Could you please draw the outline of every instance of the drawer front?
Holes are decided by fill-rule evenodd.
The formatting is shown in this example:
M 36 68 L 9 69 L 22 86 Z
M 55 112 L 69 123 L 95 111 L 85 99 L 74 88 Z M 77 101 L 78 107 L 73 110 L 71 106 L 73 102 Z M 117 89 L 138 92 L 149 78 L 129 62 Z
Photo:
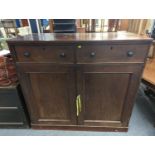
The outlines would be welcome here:
M 73 63 L 74 61 L 74 56 L 73 47 L 71 46 L 16 46 L 15 49 L 16 51 L 17 61 L 24 62 L 45 62 L 62 63 Z
M 13 90 L 12 91 L 8 90 L 10 91 L 2 90 L 0 92 L 0 107 L 14 107 L 18 106 L 17 103 L 18 101 L 19 103 L 16 92 Z
M 4 123 L 4 125 L 8 123 L 8 124 L 13 123 L 22 123 L 23 121 L 22 120 L 22 116 L 20 115 L 20 111 L 17 109 L 0 109 L 0 125 L 3 125 Z
M 111 62 L 144 62 L 148 50 L 148 46 L 146 45 L 80 45 L 82 46 L 77 46 L 77 53 L 76 51 L 77 59 L 77 63 L 94 63 Z

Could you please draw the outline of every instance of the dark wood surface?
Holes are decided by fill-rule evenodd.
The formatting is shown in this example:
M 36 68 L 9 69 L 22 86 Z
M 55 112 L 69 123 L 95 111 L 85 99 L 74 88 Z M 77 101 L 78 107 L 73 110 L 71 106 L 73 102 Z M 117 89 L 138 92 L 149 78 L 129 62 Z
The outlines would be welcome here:
M 74 58 L 73 47 L 71 46 L 38 46 L 19 46 L 15 47 L 15 48 L 17 55 L 17 57 L 18 61 L 27 62 L 45 62 L 62 63 L 72 63 L 74 62 Z M 25 53 L 30 54 L 26 56 L 25 57 Z
M 149 47 L 152 41 L 152 39 L 143 36 L 139 36 L 134 34 L 121 32 L 122 33 L 105 33 L 73 34 L 35 34 L 17 38 L 8 41 L 10 49 L 15 61 L 19 78 L 30 115 L 31 121 L 32 128 L 67 129 L 75 130 L 122 131 L 127 131 L 136 93 L 137 92 L 141 76 Z M 80 94 L 82 107 L 77 117 L 76 98 Z
M 48 129 L 55 130 L 70 130 L 75 131 L 73 130 L 84 131 L 92 131 L 107 132 L 126 132 L 128 131 L 128 127 L 120 127 L 112 126 L 114 127 L 110 126 L 102 126 L 104 127 L 98 126 L 86 126 L 76 125 L 68 126 L 70 125 L 66 126 L 55 126 L 51 125 L 39 124 L 41 125 L 36 124 L 32 124 L 33 129 L 50 130 Z
M 113 126 L 118 127 L 127 126 L 131 113 L 133 102 L 135 98 L 138 85 L 139 85 L 140 77 L 143 65 L 136 64 L 138 65 L 132 64 L 122 64 L 92 65 L 82 65 L 79 67 L 77 75 L 78 75 L 78 94 L 81 94 L 82 98 L 82 113 L 78 120 L 79 120 L 79 124 L 86 126 L 96 125 L 97 126 Z
M 32 43 L 34 44 L 38 42 L 48 43 L 49 45 L 49 42 L 55 43 L 58 42 L 58 43 L 63 42 L 67 43 L 70 42 L 88 42 L 88 41 L 92 43 L 93 42 L 99 42 L 106 43 L 110 41 L 111 42 L 110 45 L 113 42 L 119 42 L 123 43 L 126 42 L 126 43 L 130 42 L 135 43 L 140 42 L 142 43 L 143 41 L 143 44 L 152 41 L 152 39 L 145 36 L 138 35 L 133 33 L 119 32 L 106 32 L 104 33 L 66 33 L 49 33 L 33 34 L 22 36 L 8 40 L 9 44 L 15 44 L 13 43 L 19 44 L 24 42 L 24 44 L 28 43 Z
M 85 63 L 105 63 L 110 62 L 115 63 L 113 62 L 129 63 L 144 62 L 145 57 L 147 53 L 148 47 L 145 45 L 136 45 L 138 46 L 132 45 L 114 45 L 110 44 L 112 45 L 84 45 L 79 49 L 77 49 L 77 62 L 78 64 Z M 133 55 L 130 56 L 129 54 L 131 51 Z
M 25 96 L 30 113 L 31 121 L 33 123 L 40 123 L 62 125 L 70 124 L 74 124 L 76 123 L 76 119 L 75 106 L 74 107 L 75 102 L 74 100 L 76 96 L 75 91 L 75 84 L 74 71 L 73 67 L 69 66 L 56 66 L 51 64 L 45 64 L 44 66 L 40 64 L 35 64 L 34 63 L 32 68 L 31 66 L 32 64 L 27 64 L 27 65 L 18 63 L 20 64 L 17 64 L 17 69 L 20 73 L 19 72 L 19 77 L 24 90 Z

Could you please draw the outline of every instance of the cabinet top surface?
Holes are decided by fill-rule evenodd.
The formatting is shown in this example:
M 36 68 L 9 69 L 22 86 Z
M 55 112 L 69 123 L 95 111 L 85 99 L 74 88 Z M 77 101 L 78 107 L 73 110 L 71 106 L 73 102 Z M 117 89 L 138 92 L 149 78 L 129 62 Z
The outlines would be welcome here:
M 152 40 L 152 39 L 146 36 L 138 35 L 133 33 L 125 32 L 107 32 L 103 33 L 47 33 L 35 34 L 31 34 L 23 36 L 19 36 L 15 38 L 11 39 L 8 40 L 8 43 L 19 42 L 69 42 L 86 41 L 104 41 L 102 42 L 111 41 L 144 41 L 151 42 Z

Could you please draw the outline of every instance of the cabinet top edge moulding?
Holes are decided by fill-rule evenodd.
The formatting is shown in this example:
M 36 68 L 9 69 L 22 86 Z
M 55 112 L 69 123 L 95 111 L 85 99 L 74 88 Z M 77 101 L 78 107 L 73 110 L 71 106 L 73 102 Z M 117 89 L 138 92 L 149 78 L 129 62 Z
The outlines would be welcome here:
M 54 43 L 74 43 L 78 42 L 79 44 L 80 40 L 82 42 L 99 42 L 106 43 L 109 41 L 112 43 L 116 44 L 121 41 L 122 44 L 125 43 L 129 44 L 131 41 L 132 45 L 134 43 L 140 43 L 138 44 L 144 43 L 148 44 L 149 42 L 151 43 L 153 39 L 148 37 L 144 35 L 140 35 L 132 33 L 126 32 L 107 32 L 103 33 L 47 33 L 35 34 L 31 34 L 23 36 L 19 36 L 15 38 L 11 39 L 10 38 L 7 42 L 10 44 L 15 44 L 13 43 L 20 44 L 23 42 L 26 43 L 48 43 L 49 45 L 49 42 Z

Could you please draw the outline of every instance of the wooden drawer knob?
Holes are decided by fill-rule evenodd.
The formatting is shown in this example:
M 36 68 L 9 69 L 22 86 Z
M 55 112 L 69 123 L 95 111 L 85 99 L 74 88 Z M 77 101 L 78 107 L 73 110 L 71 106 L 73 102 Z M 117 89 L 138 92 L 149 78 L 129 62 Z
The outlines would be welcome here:
M 60 53 L 60 57 L 62 58 L 66 57 L 66 55 L 63 51 L 63 53 Z
M 95 57 L 96 55 L 96 53 L 95 52 L 91 52 L 90 55 L 90 57 Z
M 30 57 L 30 52 L 26 51 L 25 53 L 24 51 L 24 56 L 26 57 Z
M 128 51 L 127 54 L 128 57 L 132 57 L 134 54 L 134 52 L 132 51 Z

